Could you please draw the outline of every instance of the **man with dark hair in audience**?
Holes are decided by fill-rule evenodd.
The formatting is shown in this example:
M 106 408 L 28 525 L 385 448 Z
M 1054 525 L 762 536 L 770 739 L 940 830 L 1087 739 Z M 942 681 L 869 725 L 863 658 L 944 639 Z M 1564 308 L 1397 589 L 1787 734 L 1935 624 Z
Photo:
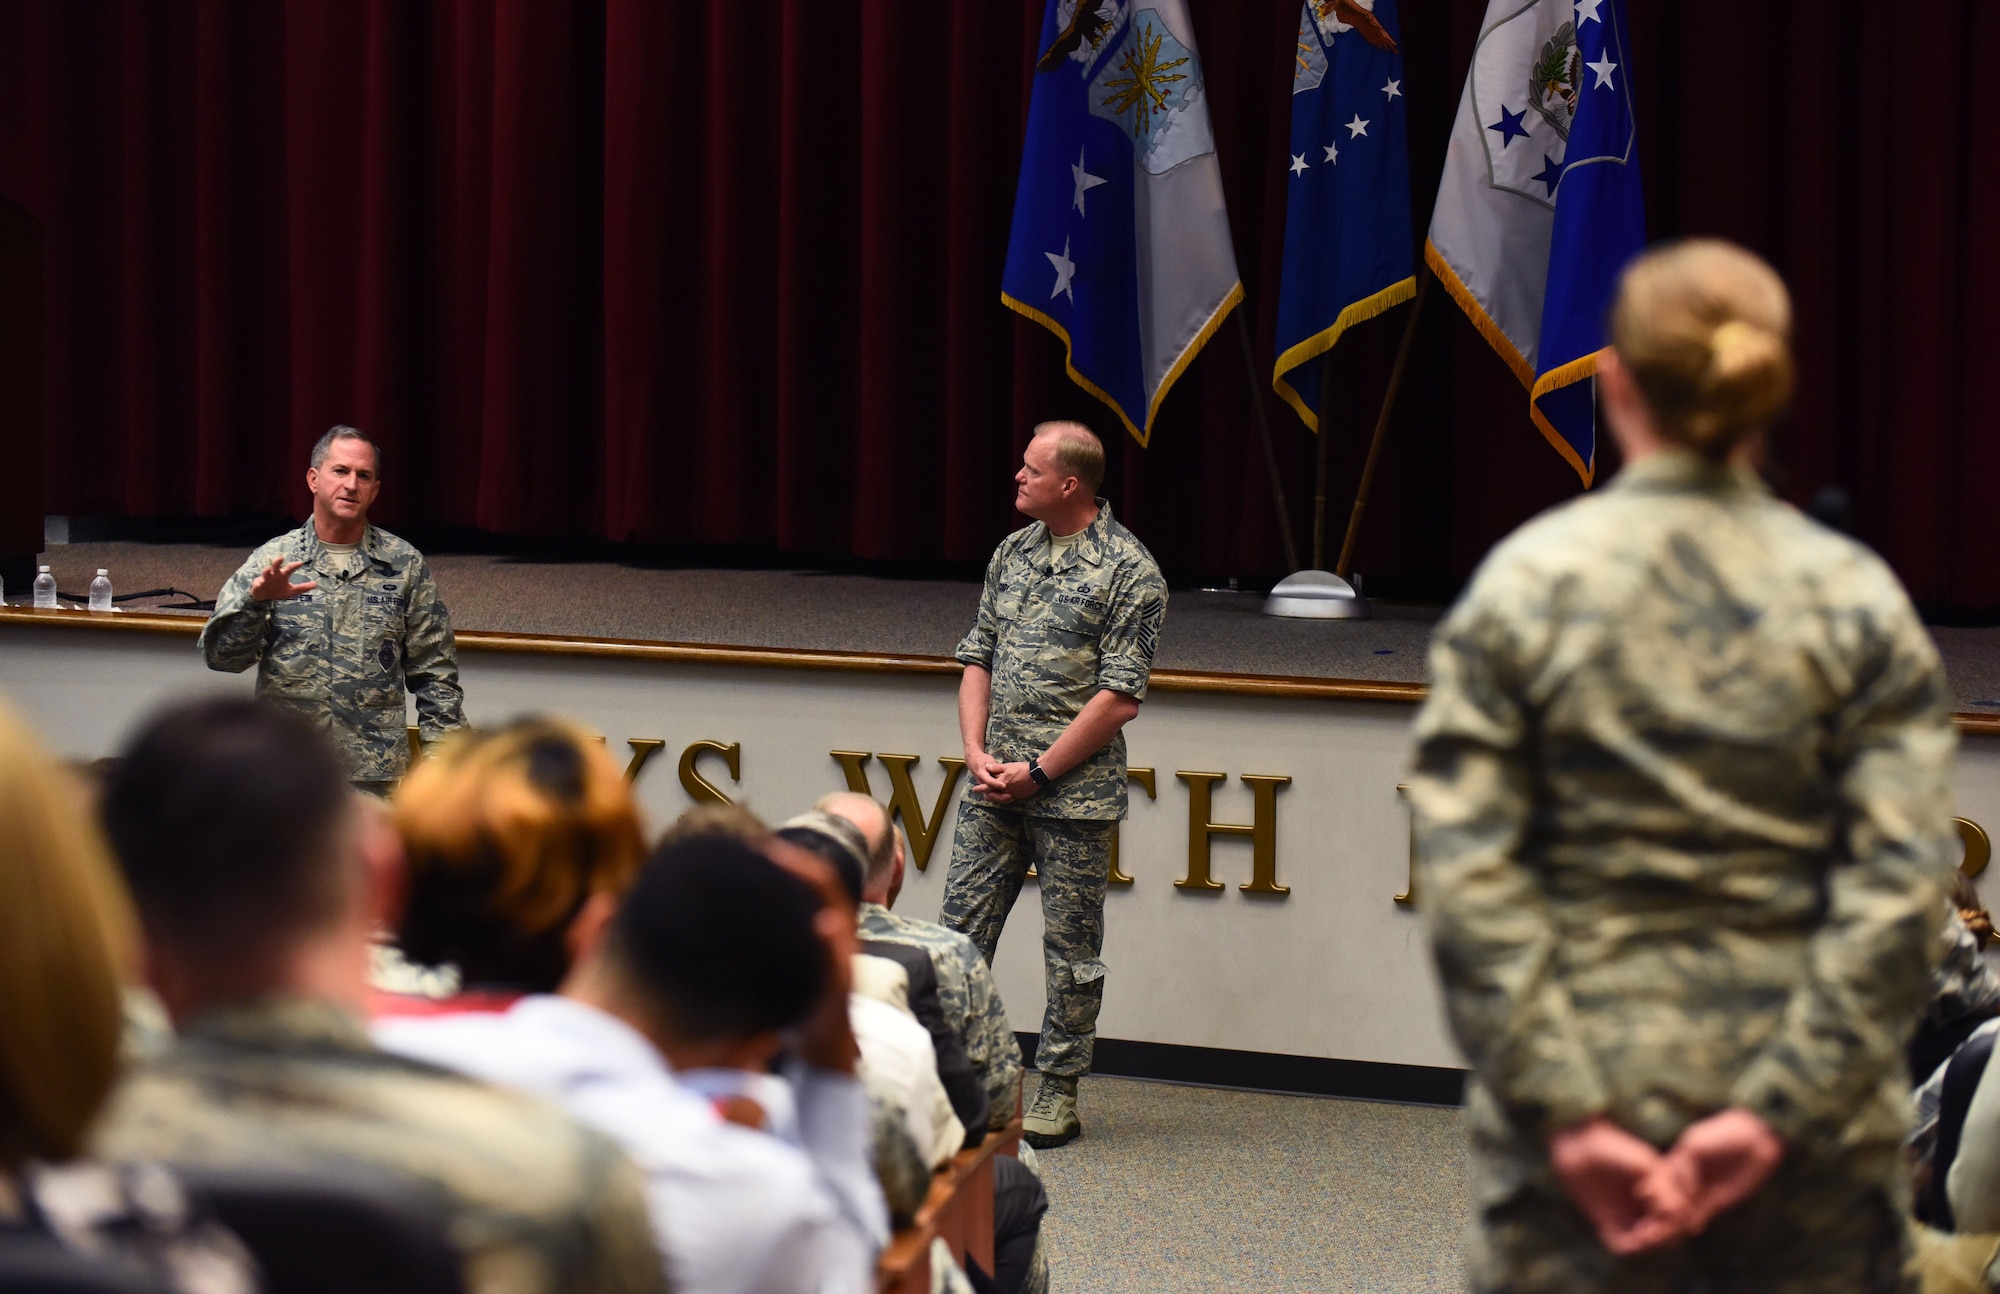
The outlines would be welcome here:
M 989 1104 L 989 1128 L 1004 1128 L 1016 1113 L 1022 1071 L 1019 1047 L 987 964 L 970 938 L 936 923 L 922 921 L 891 911 L 903 883 L 904 852 L 900 836 L 892 827 L 883 808 L 868 796 L 844 791 L 823 797 L 816 807 L 854 822 L 869 844 L 868 868 L 864 879 L 859 928 L 862 941 L 914 947 L 924 952 L 933 964 L 946 1017 L 985 1086 Z
M 231 699 L 196 703 L 158 716 L 141 731 L 105 787 L 101 811 L 142 920 L 149 978 L 180 1032 L 178 1041 L 125 1076 L 96 1132 L 96 1150 L 106 1158 L 163 1160 L 201 1166 L 390 1175 L 435 1202 L 462 1257 L 470 1294 L 651 1293 L 664 1289 L 639 1175 L 613 1144 L 536 1101 L 375 1050 L 363 1029 L 372 933 L 397 885 L 401 849 L 377 819 L 360 814 L 336 754 L 305 722 L 260 703 Z
M 846 965 L 854 941 L 824 923 L 823 867 L 777 841 L 760 848 L 725 834 L 695 834 L 657 849 L 622 900 L 593 899 L 571 929 L 578 956 L 557 994 L 528 995 L 507 1010 L 381 1021 L 376 1038 L 388 1049 L 555 1098 L 580 1119 L 618 1139 L 646 1172 L 658 1238 L 677 1292 L 769 1294 L 871 1290 L 877 1254 L 887 1238 L 887 1213 L 868 1161 L 870 1125 L 867 1099 L 853 1076 L 855 1043 L 846 1023 Z M 795 1053 L 793 1084 L 756 1088 L 766 1105 L 718 1109 L 676 1080 L 678 1071 L 722 1069 L 763 1076 L 780 1063 L 789 1038 Z M 795 1107 L 772 1109 L 774 1090 Z

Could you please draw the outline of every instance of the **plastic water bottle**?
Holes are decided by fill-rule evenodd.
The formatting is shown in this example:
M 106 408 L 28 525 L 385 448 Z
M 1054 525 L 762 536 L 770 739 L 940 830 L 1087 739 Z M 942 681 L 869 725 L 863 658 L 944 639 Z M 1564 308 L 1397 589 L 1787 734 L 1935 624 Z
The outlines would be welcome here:
M 53 609 L 57 608 L 56 582 L 48 565 L 38 566 L 38 573 L 33 586 L 33 606 L 39 609 Z
M 113 588 L 106 568 L 99 568 L 89 588 L 89 609 L 94 612 L 107 612 L 112 611 Z

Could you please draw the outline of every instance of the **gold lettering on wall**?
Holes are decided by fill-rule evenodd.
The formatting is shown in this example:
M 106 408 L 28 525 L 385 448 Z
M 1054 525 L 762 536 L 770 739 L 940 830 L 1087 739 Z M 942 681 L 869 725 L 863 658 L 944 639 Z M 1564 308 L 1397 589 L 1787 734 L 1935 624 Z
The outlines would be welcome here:
M 1985 870 L 1991 858 L 1992 848 L 1989 836 L 1981 826 L 1971 820 L 1960 817 L 1953 820 L 1964 847 L 1964 853 L 1959 870 L 1969 878 L 1977 877 Z
M 1121 870 L 1120 853 L 1120 839 L 1122 835 L 1122 821 L 1113 832 L 1109 858 L 1109 883 L 1116 885 L 1131 885 L 1134 879 Z M 1157 800 L 1155 769 L 1150 767 L 1128 767 L 1128 780 L 1140 784 L 1149 799 Z
M 1253 791 L 1253 816 L 1250 824 L 1212 822 L 1212 797 L 1215 784 L 1226 780 L 1227 774 L 1217 772 L 1177 771 L 1175 775 L 1189 787 L 1188 874 L 1173 884 L 1182 890 L 1219 891 L 1225 887 L 1210 876 L 1212 839 L 1218 835 L 1247 837 L 1252 841 L 1253 879 L 1239 887 L 1243 892 L 1281 896 L 1289 893 L 1289 888 L 1276 884 L 1276 797 L 1278 790 L 1292 782 L 1290 776 L 1245 774 L 1239 777 Z
M 1416 866 L 1416 842 L 1414 818 L 1413 813 L 1410 820 L 1407 859 L 1406 885 L 1404 892 L 1393 896 L 1393 901 L 1400 905 L 1414 907 L 1416 902 L 1417 877 Z M 1407 802 L 1408 788 L 1407 784 L 1397 784 L 1396 793 Z
M 679 779 L 684 790 L 697 804 L 731 804 L 733 800 L 701 775 L 696 763 L 703 754 L 712 753 L 721 756 L 732 780 L 741 782 L 741 744 L 702 740 L 685 747 L 679 761 Z
M 911 861 L 920 872 L 926 869 L 937 840 L 943 820 L 965 766 L 964 758 L 947 756 L 938 760 L 945 770 L 944 781 L 928 815 L 924 812 L 915 789 L 912 770 L 922 759 L 916 755 L 835 750 L 829 755 L 841 764 L 849 791 L 874 797 L 864 763 L 873 756 L 885 766 L 891 785 L 889 808 L 892 818 L 900 817 L 910 843 Z
M 626 785 L 635 785 L 641 771 L 652 757 L 665 747 L 666 743 L 663 739 L 630 738 L 627 743 L 632 751 L 632 756 L 625 772 Z

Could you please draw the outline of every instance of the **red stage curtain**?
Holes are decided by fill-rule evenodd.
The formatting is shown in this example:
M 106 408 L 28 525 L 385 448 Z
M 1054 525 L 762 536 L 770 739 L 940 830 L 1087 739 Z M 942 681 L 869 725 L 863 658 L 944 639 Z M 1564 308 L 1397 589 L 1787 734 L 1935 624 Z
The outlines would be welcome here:
M 970 3 L 491 0 L 10 0 L 0 17 L 0 189 L 41 218 L 47 243 L 47 508 L 68 513 L 175 516 L 299 510 L 304 447 L 334 421 L 360 424 L 385 443 L 384 521 L 901 561 L 980 561 L 1011 524 L 1009 476 L 1029 424 L 1055 415 L 1116 424 L 1062 375 L 1060 344 L 997 303 L 1040 0 Z M 1634 75 L 1653 234 L 1724 233 L 1773 258 L 1799 298 L 1802 395 L 1778 445 L 1777 477 L 1795 498 L 1834 482 L 1854 492 L 1860 526 L 1922 598 L 1966 609 L 2000 609 L 2000 575 L 1977 528 L 2000 421 L 1973 392 L 1974 362 L 1995 350 L 2000 257 L 1992 245 L 2000 114 L 2000 8 L 1979 0 L 1914 0 L 1883 22 L 1822 1 L 1634 3 Z M 1364 573 L 1440 583 L 1465 575 L 1497 536 L 1577 485 L 1528 424 L 1522 390 L 1443 297 L 1432 295 L 1359 554 Z M 1235 327 L 1217 337 L 1168 401 L 1151 449 L 1115 440 L 1109 493 L 1178 580 L 1282 573 Z M 1264 404 L 1278 441 L 1302 546 L 1309 540 L 1312 438 L 1268 391 L 1296 0 L 1195 0 Z M 1484 4 L 1404 5 L 1416 207 L 1422 225 Z M 1328 548 L 1336 547 L 1404 311 L 1359 328 L 1338 353 Z

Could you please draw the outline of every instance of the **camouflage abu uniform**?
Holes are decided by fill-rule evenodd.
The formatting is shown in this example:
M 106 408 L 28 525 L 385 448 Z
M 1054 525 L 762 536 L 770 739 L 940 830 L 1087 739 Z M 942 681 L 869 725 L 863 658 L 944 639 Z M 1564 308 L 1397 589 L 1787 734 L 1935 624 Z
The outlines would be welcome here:
M 330 735 L 353 782 L 384 785 L 403 775 L 409 759 L 403 692 L 415 694 L 420 738 L 426 746 L 465 724 L 450 617 L 421 554 L 404 540 L 373 525 L 367 526 L 349 571 L 319 539 L 312 519 L 300 528 L 265 543 L 229 578 L 199 642 L 209 668 L 234 673 L 258 666 L 257 696 L 298 713 Z M 283 600 L 257 601 L 249 596 L 253 581 L 273 560 L 307 563 L 293 581 L 316 580 L 318 589 Z
M 639 1172 L 614 1144 L 543 1102 L 373 1048 L 359 1020 L 331 1004 L 299 999 L 275 999 L 258 1005 L 210 1012 L 191 1020 L 181 1039 L 159 1057 L 126 1071 L 97 1126 L 92 1150 L 103 1158 L 160 1160 L 189 1166 L 392 1175 L 435 1205 L 464 1264 L 466 1294 L 657 1294 L 666 1287 Z
M 1002 1129 L 1015 1113 L 1021 1073 L 1020 1051 L 987 963 L 968 936 L 940 925 L 903 917 L 876 903 L 860 904 L 858 930 L 862 940 L 902 943 L 923 950 L 936 969 L 939 999 L 948 1025 L 962 1040 L 967 1055 L 989 1098 L 989 1127 Z
M 1955 853 L 1946 782 L 1955 741 L 1937 653 L 1893 576 L 1874 555 L 1773 500 L 1752 474 L 1670 451 L 1629 466 L 1609 487 L 1525 525 L 1489 558 L 1434 639 L 1431 694 L 1416 723 L 1415 802 L 1423 892 L 1451 1025 L 1476 1074 L 1467 1099 L 1476 1158 L 1474 1287 L 1507 1291 L 1898 1290 L 1904 1214 L 1898 1147 L 1909 1114 L 1901 1045 L 1926 1004 Z M 1612 1259 L 1548 1172 L 1547 1134 L 1599 1113 L 1663 1149 L 1691 1122 L 1729 1106 L 1757 1112 L 1787 1144 L 1781 1167 L 1760 1191 L 1684 1246 L 1624 1260 Z
M 1110 689 L 1144 701 L 1168 594 L 1154 558 L 1098 498 L 1098 516 L 1052 564 L 1048 526 L 1038 521 L 1003 540 L 989 563 L 976 624 L 955 650 L 958 661 L 987 668 L 993 675 L 986 748 L 1000 762 L 1032 761 L 1046 751 L 1098 692 Z M 1044 950 L 1048 999 L 1036 1066 L 1043 1073 L 1071 1079 L 1088 1072 L 1103 989 L 1103 908 L 1113 836 L 1127 811 L 1126 740 L 1121 730 L 1104 747 L 1020 805 L 990 805 L 967 789 L 959 810 L 942 916 L 944 925 L 970 935 L 989 964 L 1031 862 L 1038 872 L 1045 923 Z

